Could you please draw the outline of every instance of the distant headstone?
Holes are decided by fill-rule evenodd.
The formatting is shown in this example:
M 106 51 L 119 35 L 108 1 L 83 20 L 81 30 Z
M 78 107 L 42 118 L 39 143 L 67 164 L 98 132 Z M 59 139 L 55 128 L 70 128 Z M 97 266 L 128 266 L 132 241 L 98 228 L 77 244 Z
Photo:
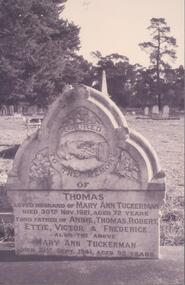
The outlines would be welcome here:
M 17 113 L 20 114 L 24 113 L 23 112 L 23 106 L 19 105 L 17 109 Z
M 166 106 L 163 106 L 162 113 L 163 118 L 168 118 L 169 116 L 169 114 L 170 110 L 168 105 L 164 105 Z
M 2 116 L 7 116 L 8 115 L 8 111 L 6 106 L 4 104 L 1 109 Z
M 159 109 L 158 105 L 154 105 L 152 108 L 152 114 L 159 114 Z
M 149 107 L 145 107 L 144 110 L 144 115 L 147 116 L 149 115 Z
M 12 116 L 14 115 L 14 107 L 15 106 L 11 105 L 9 107 L 9 115 Z
M 76 86 L 62 94 L 50 107 L 40 129 L 23 143 L 16 154 L 12 170 L 9 174 L 7 185 L 8 195 L 14 210 L 15 222 L 15 247 L 17 255 L 50 255 L 105 258 L 115 257 L 120 258 L 159 258 L 160 224 L 160 208 L 163 202 L 165 191 L 164 173 L 161 171 L 155 151 L 141 135 L 129 129 L 122 113 L 112 101 L 97 90 L 83 86 Z

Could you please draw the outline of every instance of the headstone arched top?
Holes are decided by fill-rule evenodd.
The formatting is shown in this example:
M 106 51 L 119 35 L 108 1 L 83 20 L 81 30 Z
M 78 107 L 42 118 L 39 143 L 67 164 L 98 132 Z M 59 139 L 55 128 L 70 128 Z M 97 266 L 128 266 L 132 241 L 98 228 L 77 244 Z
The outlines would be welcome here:
M 157 156 L 154 150 L 144 137 L 132 130 L 128 128 L 127 123 L 123 115 L 119 109 L 109 98 L 102 95 L 102 93 L 88 87 L 81 85 L 66 91 L 52 104 L 43 122 L 40 130 L 24 142 L 18 151 L 14 161 L 13 168 L 9 176 L 7 186 L 10 189 L 44 189 L 66 190 L 76 189 L 78 183 L 87 183 L 86 190 L 91 189 L 103 189 L 148 190 L 156 188 L 160 190 L 164 188 L 164 175 L 161 171 Z

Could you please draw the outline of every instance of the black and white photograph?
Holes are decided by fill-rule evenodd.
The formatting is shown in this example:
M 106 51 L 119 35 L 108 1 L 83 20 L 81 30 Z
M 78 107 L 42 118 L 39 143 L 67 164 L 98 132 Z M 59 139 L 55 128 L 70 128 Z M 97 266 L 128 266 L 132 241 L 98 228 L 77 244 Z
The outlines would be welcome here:
M 185 69 L 184 64 L 184 0 L 0 0 L 0 285 L 184 285 L 184 92 Z

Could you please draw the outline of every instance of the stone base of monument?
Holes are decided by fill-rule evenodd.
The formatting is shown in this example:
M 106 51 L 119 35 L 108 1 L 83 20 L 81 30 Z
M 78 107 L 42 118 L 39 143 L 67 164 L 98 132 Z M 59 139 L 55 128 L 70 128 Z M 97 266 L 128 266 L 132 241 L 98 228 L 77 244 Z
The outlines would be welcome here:
M 48 285 L 52 284 L 59 285 L 63 284 L 68 285 L 105 285 L 141 285 L 184 285 L 183 247 L 161 247 L 161 255 L 160 259 L 145 259 L 141 260 L 137 259 L 117 260 L 94 260 L 87 258 L 85 260 L 79 259 L 58 257 L 30 256 L 16 256 L 14 250 L 0 250 L 0 284 L 3 285 L 23 284 L 38 285 Z

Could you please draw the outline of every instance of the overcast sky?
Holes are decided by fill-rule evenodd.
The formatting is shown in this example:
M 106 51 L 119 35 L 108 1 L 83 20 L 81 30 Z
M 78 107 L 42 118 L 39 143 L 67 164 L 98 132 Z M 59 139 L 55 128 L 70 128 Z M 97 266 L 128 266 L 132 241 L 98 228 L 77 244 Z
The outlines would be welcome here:
M 63 12 L 63 16 L 77 25 L 81 27 L 80 35 L 81 45 L 80 54 L 90 61 L 92 61 L 91 52 L 98 50 L 105 56 L 111 53 L 118 53 L 127 56 L 132 64 L 139 63 L 145 66 L 149 64 L 148 56 L 139 48 L 138 44 L 141 42 L 150 40 L 149 33 L 147 29 L 150 23 L 150 19 L 154 17 L 165 18 L 167 23 L 171 29 L 170 35 L 174 36 L 176 38 L 178 46 L 177 51 L 177 60 L 173 67 L 178 66 L 184 63 L 184 0 L 68 0 L 64 11 Z

